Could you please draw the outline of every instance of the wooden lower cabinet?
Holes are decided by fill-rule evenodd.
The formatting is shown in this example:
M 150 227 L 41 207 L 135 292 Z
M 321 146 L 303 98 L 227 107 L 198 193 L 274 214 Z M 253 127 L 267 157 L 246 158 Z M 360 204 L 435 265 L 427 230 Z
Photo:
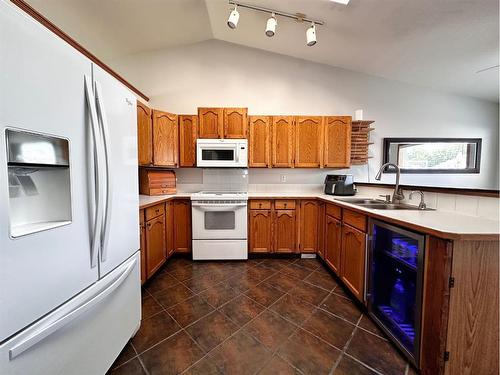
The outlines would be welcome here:
M 165 203 L 166 225 L 166 248 L 167 258 L 171 256 L 174 252 L 175 248 L 174 247 L 174 201 L 168 201 Z
M 146 222 L 146 226 L 145 233 L 147 250 L 146 251 L 146 272 L 149 277 L 157 271 L 166 260 L 166 248 L 165 225 L 165 215 L 163 214 Z
M 297 245 L 296 236 L 297 232 L 296 227 L 296 210 L 274 210 L 273 225 L 274 230 L 273 232 L 274 242 L 273 251 L 276 253 L 293 253 L 297 251 Z
M 270 210 L 250 210 L 249 219 L 249 253 L 268 253 L 272 252 L 272 243 L 271 239 L 272 233 L 272 211 Z
M 364 294 L 366 250 L 366 234 L 359 230 L 343 223 L 342 230 L 341 269 L 340 274 L 341 279 L 352 292 L 360 301 L 364 301 Z
M 315 200 L 302 200 L 300 204 L 300 253 L 317 253 L 318 249 L 318 235 L 319 213 L 319 203 Z
M 342 232 L 342 228 L 341 221 L 329 215 L 325 215 L 325 261 L 330 268 L 338 275 L 340 276 L 341 262 L 340 264 L 341 256 Z
M 191 232 L 191 204 L 189 199 L 183 199 L 181 200 L 175 200 L 173 203 L 173 229 L 174 227 L 173 234 L 174 251 L 177 253 L 187 253 L 191 252 L 192 239 Z
M 320 258 L 325 259 L 325 207 L 325 203 L 321 202 L 319 203 L 318 218 L 318 247 L 317 254 L 318 254 Z
M 146 259 L 146 229 L 144 219 L 144 210 L 140 210 L 139 212 L 140 232 L 140 244 L 141 266 L 141 284 L 145 284 L 143 283 L 147 280 Z

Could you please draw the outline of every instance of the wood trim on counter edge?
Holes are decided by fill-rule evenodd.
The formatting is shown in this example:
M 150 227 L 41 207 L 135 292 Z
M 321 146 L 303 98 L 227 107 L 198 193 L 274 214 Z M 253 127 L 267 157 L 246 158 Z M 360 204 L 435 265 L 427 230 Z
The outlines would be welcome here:
M 127 81 L 121 76 L 113 70 L 75 40 L 50 21 L 35 9 L 23 0 L 9 0 L 15 5 L 52 32 L 72 46 L 74 48 L 114 77 L 127 87 L 146 101 L 149 101 L 149 97 L 142 92 Z
M 259 196 L 249 197 L 249 200 L 258 199 L 270 200 L 281 199 L 295 199 L 299 200 L 304 199 L 314 199 L 339 206 L 343 208 L 358 212 L 364 215 L 406 228 L 422 233 L 435 236 L 439 238 L 451 240 L 478 241 L 500 241 L 500 234 L 490 233 L 483 234 L 479 233 L 455 233 L 443 232 L 423 226 L 388 217 L 371 211 L 369 212 L 364 209 L 359 208 L 353 205 L 346 204 L 340 201 L 334 201 L 320 197 L 316 195 L 312 194 L 309 196 L 281 196 L 278 194 L 275 196 Z
M 402 185 L 399 186 L 404 190 L 420 190 L 430 192 L 466 195 L 474 196 L 493 197 L 500 198 L 500 190 L 475 189 L 463 188 L 437 187 L 422 186 Z M 368 182 L 355 182 L 355 185 L 362 186 L 378 187 L 385 188 L 389 188 L 394 189 L 394 184 L 388 184 Z

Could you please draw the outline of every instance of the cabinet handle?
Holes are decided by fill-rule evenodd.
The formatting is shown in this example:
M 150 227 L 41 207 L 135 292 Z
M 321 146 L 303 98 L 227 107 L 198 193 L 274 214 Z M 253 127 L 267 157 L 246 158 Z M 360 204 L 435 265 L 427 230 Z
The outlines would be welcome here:
M 147 229 L 151 229 L 151 223 L 147 223 Z
M 284 203 L 284 207 L 286 208 L 287 207 L 287 203 Z

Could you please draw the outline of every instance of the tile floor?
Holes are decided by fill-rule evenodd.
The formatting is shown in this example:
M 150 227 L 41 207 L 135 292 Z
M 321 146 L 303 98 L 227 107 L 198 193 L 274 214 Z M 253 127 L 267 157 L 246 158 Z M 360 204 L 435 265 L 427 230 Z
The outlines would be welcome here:
M 194 262 L 180 257 L 170 260 L 156 276 L 145 285 L 142 298 L 143 317 L 141 328 L 122 352 L 111 369 L 110 374 L 239 374 L 331 374 L 344 375 L 367 374 L 414 374 L 413 370 L 371 321 L 352 301 L 349 296 L 317 259 L 255 259 L 244 262 Z

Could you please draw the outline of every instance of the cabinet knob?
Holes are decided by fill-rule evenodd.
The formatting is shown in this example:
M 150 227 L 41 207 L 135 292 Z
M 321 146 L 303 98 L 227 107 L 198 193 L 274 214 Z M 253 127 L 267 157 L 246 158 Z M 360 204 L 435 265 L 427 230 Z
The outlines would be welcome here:
M 262 203 L 259 203 L 259 208 L 263 207 L 262 206 Z
M 284 207 L 287 207 L 287 203 L 284 203 Z

